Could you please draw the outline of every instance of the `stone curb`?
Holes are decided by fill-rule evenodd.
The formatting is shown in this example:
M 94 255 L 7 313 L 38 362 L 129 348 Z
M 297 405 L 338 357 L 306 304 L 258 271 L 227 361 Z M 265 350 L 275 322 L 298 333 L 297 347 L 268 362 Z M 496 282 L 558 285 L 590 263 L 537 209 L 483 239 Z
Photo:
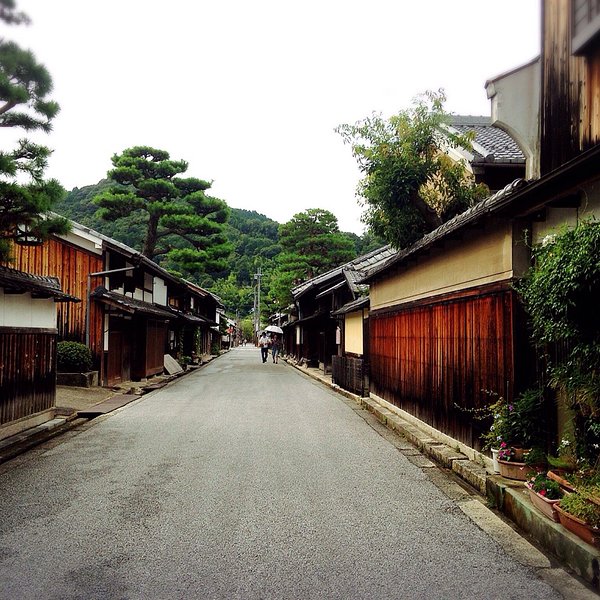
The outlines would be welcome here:
M 376 416 L 380 422 L 390 429 L 397 432 L 434 462 L 450 470 L 491 502 L 501 512 L 519 527 L 525 534 L 546 551 L 557 557 L 561 564 L 572 570 L 596 589 L 600 589 L 600 551 L 586 543 L 559 524 L 552 521 L 540 513 L 531 503 L 523 482 L 510 480 L 491 474 L 481 465 L 471 460 L 467 456 L 436 439 L 382 405 L 371 397 L 361 397 L 341 388 L 324 377 L 291 363 L 298 370 L 317 380 L 350 399 Z

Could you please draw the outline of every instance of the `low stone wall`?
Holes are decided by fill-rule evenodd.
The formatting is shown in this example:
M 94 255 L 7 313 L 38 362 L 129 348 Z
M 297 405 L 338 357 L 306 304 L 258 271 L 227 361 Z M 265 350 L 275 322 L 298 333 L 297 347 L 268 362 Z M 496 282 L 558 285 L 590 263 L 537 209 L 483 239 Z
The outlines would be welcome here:
M 91 372 L 79 373 L 57 373 L 57 385 L 80 387 L 93 387 L 98 386 L 98 371 L 89 371 Z

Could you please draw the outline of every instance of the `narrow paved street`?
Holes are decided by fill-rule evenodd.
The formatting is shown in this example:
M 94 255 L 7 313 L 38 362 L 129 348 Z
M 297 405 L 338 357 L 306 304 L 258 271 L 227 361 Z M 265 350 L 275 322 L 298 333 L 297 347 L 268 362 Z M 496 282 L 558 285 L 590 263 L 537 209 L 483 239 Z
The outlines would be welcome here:
M 261 363 L 259 350 L 249 347 L 234 350 L 205 367 L 16 463 L 6 463 L 0 472 L 0 598 L 56 599 L 333 598 L 477 599 L 502 598 L 552 599 L 560 596 L 473 523 L 420 469 L 366 422 L 346 400 L 285 364 Z

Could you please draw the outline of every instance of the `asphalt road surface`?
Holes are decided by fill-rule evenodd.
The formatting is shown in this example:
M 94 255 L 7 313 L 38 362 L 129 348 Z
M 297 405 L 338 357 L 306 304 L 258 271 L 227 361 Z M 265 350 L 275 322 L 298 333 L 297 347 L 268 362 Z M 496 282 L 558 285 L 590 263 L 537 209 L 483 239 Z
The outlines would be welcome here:
M 82 599 L 309 598 L 550 599 L 560 597 L 557 592 L 516 560 L 472 521 L 414 464 L 337 394 L 285 364 L 261 363 L 259 349 L 247 347 L 234 350 L 203 368 L 38 451 L 0 470 L 0 599 Z

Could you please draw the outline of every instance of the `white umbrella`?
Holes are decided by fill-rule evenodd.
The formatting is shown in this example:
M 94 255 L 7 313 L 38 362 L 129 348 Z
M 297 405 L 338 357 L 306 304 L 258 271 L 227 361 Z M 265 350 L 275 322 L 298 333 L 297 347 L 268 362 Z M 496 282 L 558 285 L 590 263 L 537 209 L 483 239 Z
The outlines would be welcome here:
M 270 325 L 265 328 L 265 331 L 274 333 L 283 334 L 283 332 L 282 328 L 279 327 L 274 325 Z

